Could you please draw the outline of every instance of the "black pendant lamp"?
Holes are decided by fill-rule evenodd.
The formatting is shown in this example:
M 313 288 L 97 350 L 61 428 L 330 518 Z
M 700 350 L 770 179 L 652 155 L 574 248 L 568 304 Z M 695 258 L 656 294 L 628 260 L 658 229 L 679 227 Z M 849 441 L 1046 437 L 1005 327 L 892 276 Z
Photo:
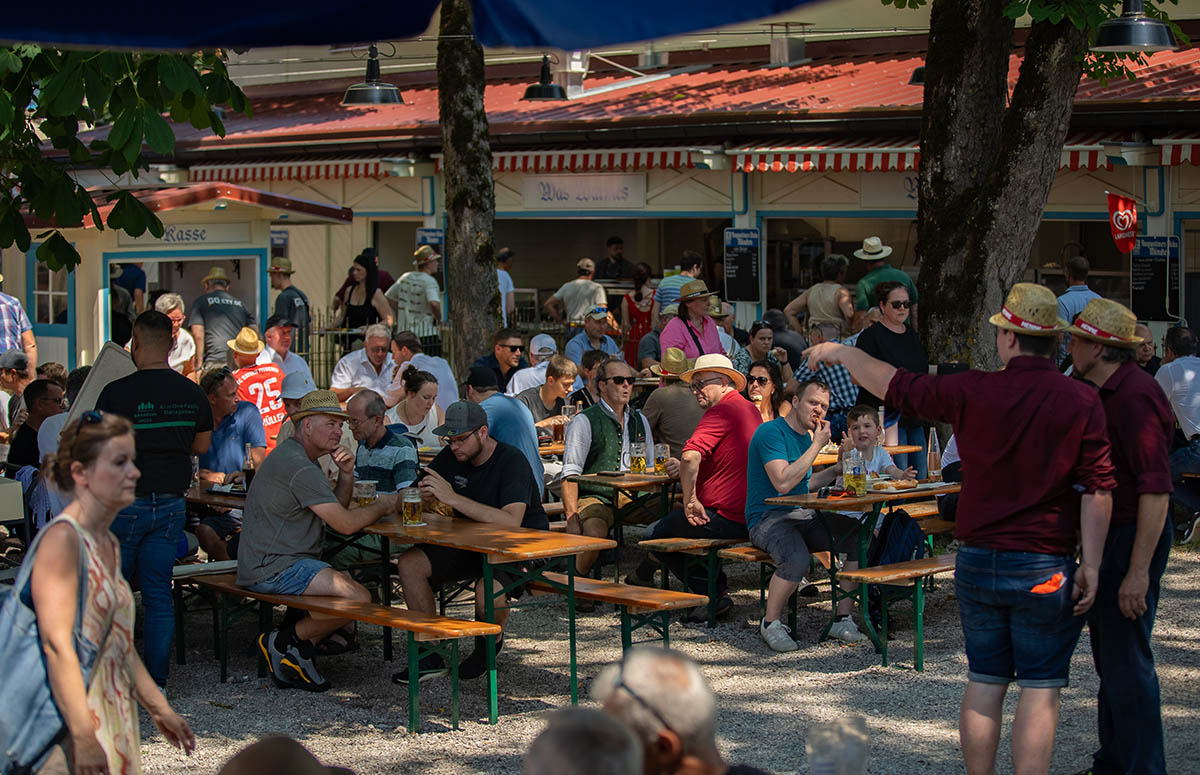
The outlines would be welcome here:
M 397 87 L 381 80 L 379 60 L 377 47 L 373 44 L 369 45 L 365 81 L 351 86 L 347 89 L 341 103 L 342 106 L 358 106 L 392 104 L 403 104 L 403 99 Z
M 526 89 L 523 100 L 536 101 L 563 101 L 568 99 L 566 91 L 562 85 L 553 82 L 550 67 L 550 57 L 544 54 L 541 66 L 539 82 L 531 85 Z
M 1144 0 L 1123 0 L 1123 14 L 1118 18 L 1105 21 L 1098 29 L 1091 50 L 1098 52 L 1129 53 L 1141 52 L 1148 53 L 1177 49 L 1177 44 L 1169 25 L 1161 20 L 1150 18 L 1144 14 Z

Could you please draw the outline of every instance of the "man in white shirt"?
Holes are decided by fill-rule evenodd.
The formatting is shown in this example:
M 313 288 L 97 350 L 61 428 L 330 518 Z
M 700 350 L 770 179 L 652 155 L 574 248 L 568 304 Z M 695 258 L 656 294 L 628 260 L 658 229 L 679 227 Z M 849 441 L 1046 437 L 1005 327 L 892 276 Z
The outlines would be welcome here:
M 1183 435 L 1188 442 L 1171 453 L 1170 460 L 1172 479 L 1175 485 L 1172 501 L 1184 505 L 1192 515 L 1200 510 L 1200 495 L 1182 480 L 1182 474 L 1200 472 L 1200 357 L 1196 356 L 1197 339 L 1194 333 L 1186 327 L 1178 326 L 1169 329 L 1164 337 L 1162 364 L 1154 378 L 1165 391 Z M 1189 540 L 1199 536 L 1193 528 Z
M 509 316 L 515 312 L 515 287 L 510 274 L 511 267 L 515 254 L 511 248 L 506 247 L 499 250 L 496 255 L 497 272 L 500 300 L 500 309 L 502 317 L 502 327 L 508 327 Z
M 438 326 L 442 320 L 441 291 L 434 276 L 438 270 L 440 257 L 430 245 L 423 245 L 415 251 L 413 263 L 416 268 L 402 275 L 385 293 L 395 313 L 397 330 L 410 330 L 421 336 L 430 336 L 438 333 Z
M 513 396 L 532 387 L 540 387 L 545 381 L 546 370 L 550 359 L 557 351 L 557 345 L 552 336 L 545 334 L 538 334 L 530 339 L 530 353 L 531 367 L 520 370 L 513 375 L 505 391 L 507 395 Z
M 168 356 L 168 362 L 171 368 L 185 376 L 190 376 L 194 370 L 195 342 L 190 333 L 181 327 L 185 319 L 185 305 L 182 297 L 175 293 L 164 293 L 155 301 L 155 309 L 171 319 L 173 330 L 173 344 Z
M 562 323 L 581 324 L 588 312 L 597 307 L 607 307 L 607 296 L 603 287 L 594 281 L 595 263 L 589 258 L 583 258 L 577 264 L 577 278 L 564 284 L 544 303 L 544 309 L 555 321 Z
M 398 364 L 387 392 L 383 393 L 385 403 L 390 409 L 403 399 L 405 394 L 402 376 L 407 369 L 413 368 L 430 373 L 436 378 L 438 385 L 436 404 L 445 411 L 452 404 L 459 400 L 457 380 L 449 363 L 441 357 L 425 354 L 418 337 L 412 331 L 398 331 L 393 336 L 391 342 L 391 355 L 394 363 Z
M 380 323 L 366 327 L 364 348 L 350 352 L 338 361 L 331 376 L 330 388 L 337 396 L 340 401 L 346 401 L 359 390 L 368 388 L 382 395 L 386 394 L 391 384 L 396 365 L 390 351 L 391 338 L 388 328 Z
M 305 360 L 291 351 L 295 325 L 290 319 L 280 315 L 273 315 L 267 320 L 264 332 L 265 346 L 257 357 L 256 364 L 273 363 L 281 368 L 285 376 L 299 371 L 308 375 L 309 381 L 313 381 L 310 368 Z

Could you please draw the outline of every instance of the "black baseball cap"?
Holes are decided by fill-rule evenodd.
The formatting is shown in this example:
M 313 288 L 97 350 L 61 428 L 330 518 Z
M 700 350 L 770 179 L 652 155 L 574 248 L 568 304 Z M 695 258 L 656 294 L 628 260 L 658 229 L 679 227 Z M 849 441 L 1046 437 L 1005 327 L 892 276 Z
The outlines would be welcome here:
M 499 382 L 494 372 L 491 368 L 484 366 L 475 366 L 470 369 L 466 384 L 474 389 L 499 388 Z
M 469 401 L 457 401 L 447 408 L 445 415 L 445 423 L 434 429 L 433 433 L 438 436 L 458 436 L 475 430 L 486 425 L 488 420 L 485 410 L 479 404 Z
M 272 327 L 281 326 L 285 326 L 296 327 L 296 324 L 289 318 L 283 315 L 275 314 L 268 318 L 264 326 L 264 332 Z

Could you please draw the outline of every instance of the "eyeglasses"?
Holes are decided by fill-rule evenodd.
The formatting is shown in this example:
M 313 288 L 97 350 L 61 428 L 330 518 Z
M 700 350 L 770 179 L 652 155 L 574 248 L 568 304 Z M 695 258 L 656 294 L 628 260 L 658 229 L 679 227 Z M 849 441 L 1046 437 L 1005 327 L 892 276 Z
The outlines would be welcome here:
M 618 376 L 611 376 L 599 381 L 608 381 L 619 386 L 627 384 L 633 385 L 636 378 L 633 376 L 627 376 L 622 375 Z
M 352 417 L 347 420 L 347 424 L 352 430 L 358 427 L 362 424 L 378 418 L 379 417 L 367 417 L 360 419 Z
M 454 437 L 449 437 L 444 439 L 447 446 L 452 446 L 459 445 L 465 442 L 477 433 L 478 429 L 476 429 Z
M 764 386 L 771 382 L 771 378 L 764 376 L 752 376 L 748 377 L 748 381 L 759 385 Z
M 908 309 L 912 306 L 912 301 L 890 301 L 889 304 L 893 310 Z
M 713 384 L 717 384 L 723 381 L 724 377 L 716 377 L 706 380 L 700 381 L 693 379 L 690 385 L 692 392 L 697 393 L 701 392 L 706 387 Z
M 519 344 L 517 345 L 501 345 L 501 347 L 506 347 L 510 352 L 514 353 L 518 353 L 523 351 L 523 346 Z
M 627 664 L 628 656 L 630 652 L 626 651 L 622 658 L 613 691 L 623 690 L 636 702 L 649 712 L 667 731 L 677 734 L 666 720 L 660 711 L 641 696 L 624 680 L 624 674 Z

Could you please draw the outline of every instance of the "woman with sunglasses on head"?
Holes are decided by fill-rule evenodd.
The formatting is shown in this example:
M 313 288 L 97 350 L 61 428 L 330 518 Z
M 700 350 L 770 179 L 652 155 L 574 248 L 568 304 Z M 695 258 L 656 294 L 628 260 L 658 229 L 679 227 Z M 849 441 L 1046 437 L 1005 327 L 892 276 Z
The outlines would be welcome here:
M 857 348 L 893 366 L 918 374 L 928 373 L 928 362 L 917 333 L 909 321 L 911 306 L 909 292 L 903 283 L 888 281 L 875 286 L 876 301 L 882 315 L 880 322 L 867 328 L 860 334 L 856 343 Z M 927 460 L 923 450 L 925 443 L 925 427 L 919 419 L 900 415 L 889 408 L 885 413 L 885 445 L 910 445 L 923 447 L 921 452 L 893 456 L 900 469 L 915 468 L 919 479 L 927 477 Z M 882 399 L 861 388 L 857 403 L 875 407 L 885 405 Z
M 169 742 L 190 754 L 196 742 L 188 723 L 173 710 L 133 647 L 135 609 L 131 589 L 120 572 L 120 547 L 110 528 L 118 511 L 134 502 L 138 472 L 132 423 L 117 415 L 88 411 L 64 431 L 56 454 L 48 457 L 42 473 L 72 499 L 60 516 L 44 529 L 33 551 L 29 588 L 51 693 L 63 720 L 65 735 L 33 769 L 41 773 L 140 773 L 140 731 L 135 700 L 140 703 Z M 86 682 L 77 652 L 75 633 L 77 610 L 82 606 L 82 636 L 98 650 Z M 86 567 L 85 594 L 81 599 L 80 567 Z
M 791 403 L 784 400 L 785 390 L 779 367 L 776 363 L 766 360 L 760 360 L 750 365 L 746 388 L 743 393 L 759 410 L 764 422 L 787 416 L 791 408 Z

